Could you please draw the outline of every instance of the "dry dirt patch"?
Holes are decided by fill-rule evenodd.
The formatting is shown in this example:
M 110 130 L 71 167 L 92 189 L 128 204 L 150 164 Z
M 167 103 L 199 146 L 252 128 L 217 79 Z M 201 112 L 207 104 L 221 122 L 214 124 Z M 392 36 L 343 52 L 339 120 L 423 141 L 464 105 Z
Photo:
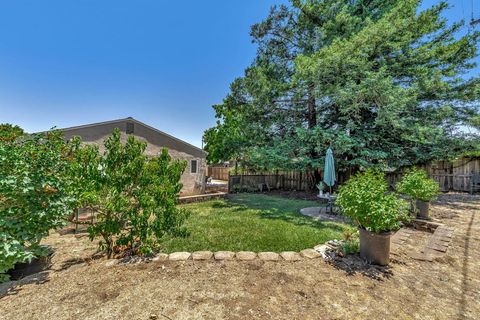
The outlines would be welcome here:
M 416 231 L 395 254 L 390 268 L 380 270 L 373 276 L 352 265 L 328 264 L 319 259 L 295 261 L 201 261 L 171 262 L 165 261 L 128 265 L 105 266 L 105 260 L 89 260 L 95 246 L 84 237 L 78 238 L 71 234 L 63 235 L 53 234 L 45 241 L 56 248 L 52 270 L 34 280 L 25 279 L 24 284 L 12 283 L 0 289 L 10 287 L 10 293 L 0 299 L 0 319 L 218 319 L 477 319 L 480 311 L 480 197 L 456 194 L 443 195 L 433 207 L 434 217 L 455 228 L 454 237 L 446 255 L 432 262 L 413 260 L 408 252 L 424 245 L 428 235 Z

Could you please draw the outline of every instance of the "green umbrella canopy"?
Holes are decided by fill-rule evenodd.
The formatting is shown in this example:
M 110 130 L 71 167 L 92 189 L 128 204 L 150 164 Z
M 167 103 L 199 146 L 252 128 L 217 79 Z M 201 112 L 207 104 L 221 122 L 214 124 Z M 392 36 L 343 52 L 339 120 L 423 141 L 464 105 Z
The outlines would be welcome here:
M 331 148 L 328 148 L 326 155 L 325 162 L 324 175 L 323 180 L 326 185 L 330 187 L 331 187 L 336 183 L 335 168 L 333 154 Z

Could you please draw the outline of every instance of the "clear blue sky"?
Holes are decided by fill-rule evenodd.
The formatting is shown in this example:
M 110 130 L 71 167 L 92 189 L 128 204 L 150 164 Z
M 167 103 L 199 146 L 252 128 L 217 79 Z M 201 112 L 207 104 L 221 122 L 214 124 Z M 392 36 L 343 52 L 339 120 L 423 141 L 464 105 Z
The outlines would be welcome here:
M 203 130 L 216 124 L 211 105 L 221 102 L 234 78 L 241 76 L 255 55 L 255 48 L 249 37 L 249 26 L 267 16 L 270 5 L 287 2 L 279 0 L 186 0 L 182 1 L 148 0 L 129 1 L 123 0 L 29 0 L 2 0 L 0 4 L 0 123 L 7 122 L 17 124 L 30 132 L 45 130 L 53 126 L 65 127 L 131 116 L 200 147 Z M 450 20 L 458 20 L 471 15 L 471 0 L 450 0 L 456 6 L 447 13 Z M 480 16 L 480 1 L 473 0 L 476 16 Z M 437 0 L 425 0 L 424 7 L 433 4 Z

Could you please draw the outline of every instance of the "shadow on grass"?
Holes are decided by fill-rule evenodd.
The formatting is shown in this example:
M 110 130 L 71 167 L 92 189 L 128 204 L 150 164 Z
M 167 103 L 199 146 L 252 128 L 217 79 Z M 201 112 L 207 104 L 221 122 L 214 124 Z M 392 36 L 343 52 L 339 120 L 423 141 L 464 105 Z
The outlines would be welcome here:
M 297 226 L 307 226 L 319 229 L 328 228 L 332 229 L 336 231 L 343 232 L 345 229 L 340 222 L 323 221 L 310 217 L 304 216 L 299 213 L 295 213 L 283 211 L 278 209 L 270 209 L 272 210 L 264 211 L 260 214 L 260 218 L 265 219 L 270 219 L 281 220 L 286 222 L 291 223 Z
M 346 229 L 341 225 L 348 225 L 348 223 L 325 221 L 306 216 L 300 214 L 299 211 L 306 206 L 319 205 L 311 201 L 286 199 L 278 197 L 265 196 L 259 195 L 244 195 L 246 196 L 239 195 L 230 198 L 224 203 L 222 207 L 229 207 L 236 211 L 242 211 L 246 209 L 254 209 L 262 211 L 259 215 L 261 219 L 266 219 L 281 220 L 299 226 L 307 226 L 319 229 L 328 228 L 342 232 Z
M 226 201 L 215 201 L 211 206 L 212 208 L 219 209 L 231 208 L 238 207 L 238 205 L 233 203 L 234 202 Z

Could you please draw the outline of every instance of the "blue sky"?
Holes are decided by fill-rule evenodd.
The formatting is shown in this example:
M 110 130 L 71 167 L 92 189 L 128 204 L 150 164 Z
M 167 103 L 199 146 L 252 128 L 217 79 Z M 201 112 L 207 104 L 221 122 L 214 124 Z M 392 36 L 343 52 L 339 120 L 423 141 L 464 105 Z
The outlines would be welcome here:
M 264 19 L 271 5 L 287 2 L 271 0 L 186 0 L 182 1 L 150 0 L 127 1 L 121 0 L 45 0 L 16 1 L 0 0 L 0 123 L 7 122 L 17 124 L 30 132 L 45 130 L 53 126 L 65 127 L 132 116 L 137 119 L 200 147 L 202 132 L 216 123 L 211 106 L 222 101 L 233 79 L 243 74 L 243 70 L 251 63 L 256 50 L 249 36 L 250 25 Z M 446 15 L 452 21 L 471 17 L 471 0 L 450 0 L 456 5 Z M 474 13 L 480 18 L 480 1 L 474 0 Z M 438 1 L 426 0 L 422 6 L 429 6 Z

